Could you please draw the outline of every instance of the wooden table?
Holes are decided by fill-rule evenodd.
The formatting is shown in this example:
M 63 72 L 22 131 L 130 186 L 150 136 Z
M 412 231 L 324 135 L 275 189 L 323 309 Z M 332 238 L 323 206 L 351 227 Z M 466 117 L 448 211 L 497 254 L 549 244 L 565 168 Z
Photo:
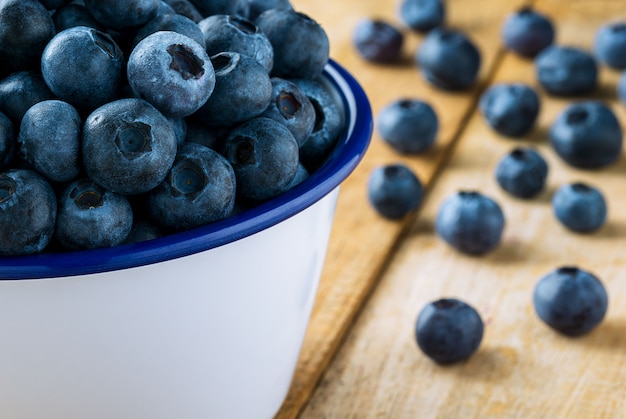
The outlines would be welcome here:
M 331 40 L 331 56 L 355 75 L 369 95 L 374 113 L 398 97 L 413 97 L 428 101 L 438 113 L 442 127 L 434 149 L 420 156 L 401 156 L 391 150 L 375 133 L 363 162 L 342 186 L 325 270 L 291 390 L 277 418 L 540 418 L 607 418 L 626 417 L 626 163 L 624 156 L 608 168 L 594 171 L 573 169 L 562 162 L 548 145 L 547 132 L 552 121 L 572 99 L 548 97 L 537 84 L 532 63 L 502 50 L 500 28 L 506 15 L 527 3 L 555 19 L 558 43 L 590 48 L 597 28 L 612 19 L 626 19 L 625 0 L 471 0 L 447 0 L 448 24 L 466 31 L 480 48 L 483 59 L 479 81 L 473 89 L 460 93 L 441 92 L 423 81 L 412 58 L 423 36 L 406 31 L 405 60 L 394 66 L 371 65 L 358 57 L 351 43 L 351 33 L 360 18 L 376 16 L 398 24 L 397 1 L 363 0 L 291 0 L 294 6 L 323 24 Z M 531 301 L 532 290 L 538 278 L 558 266 L 576 265 L 596 273 L 605 282 L 609 295 L 609 310 L 603 323 L 589 335 L 574 339 L 560 336 L 543 325 L 534 314 Z M 444 368 L 431 362 L 416 347 L 413 329 L 416 316 L 425 303 L 443 296 L 461 297 L 476 307 L 487 325 L 480 350 L 469 361 Z M 434 234 L 433 223 L 440 202 L 458 189 L 477 189 L 499 201 L 508 219 L 503 241 L 497 250 L 482 257 L 468 257 L 451 250 Z M 479 96 L 489 84 L 503 81 L 523 81 L 537 88 L 541 94 L 542 110 L 535 130 L 518 141 L 499 136 L 486 125 L 476 107 Z M 375 166 L 400 161 L 412 167 L 427 186 L 427 196 L 419 212 L 399 222 L 384 221 L 367 205 L 366 179 Z M 584 236 L 566 231 L 551 215 L 550 196 L 559 185 L 578 179 L 600 187 L 608 198 L 609 216 L 607 224 L 599 232 Z M 534 145 L 547 159 L 551 169 L 546 190 L 537 198 L 526 202 L 506 195 L 496 184 L 492 172 L 499 158 L 516 145 Z M 602 67 L 598 89 L 587 97 L 607 101 L 626 128 L 626 106 L 617 102 L 615 88 L 619 73 Z

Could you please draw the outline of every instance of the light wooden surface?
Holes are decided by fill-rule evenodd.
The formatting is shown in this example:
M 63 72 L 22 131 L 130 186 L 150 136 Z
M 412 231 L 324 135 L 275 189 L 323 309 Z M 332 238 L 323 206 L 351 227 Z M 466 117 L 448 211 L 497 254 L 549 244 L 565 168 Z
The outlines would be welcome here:
M 397 20 L 394 2 L 362 1 L 333 2 L 296 0 L 292 3 L 324 24 L 331 38 L 333 56 L 356 75 L 370 96 L 374 111 L 402 94 L 424 98 L 434 105 L 443 123 L 438 147 L 426 156 L 402 158 L 385 147 L 375 133 L 367 158 L 342 188 L 326 269 L 292 389 L 277 418 L 411 418 L 558 417 L 569 418 L 626 417 L 626 158 L 600 171 L 575 170 L 562 163 L 549 147 L 546 137 L 549 124 L 570 100 L 542 96 L 542 110 L 536 129 L 518 142 L 498 136 L 488 128 L 475 108 L 475 100 L 486 83 L 501 81 L 523 81 L 537 87 L 532 63 L 500 51 L 499 27 L 506 13 L 519 7 L 519 2 L 449 0 L 450 23 L 467 31 L 480 47 L 484 58 L 481 82 L 471 93 L 449 94 L 427 87 L 411 64 L 389 68 L 368 65 L 359 60 L 350 46 L 350 33 L 359 17 L 376 15 Z M 538 277 L 563 264 L 574 264 L 597 273 L 606 283 L 611 304 L 605 322 L 590 335 L 575 339 L 561 337 L 544 326 L 535 316 L 531 304 L 532 289 Z M 416 315 L 425 303 L 442 296 L 458 296 L 476 306 L 487 325 L 480 352 L 463 364 L 447 367 L 436 366 L 418 351 L 412 332 Z M 433 221 L 439 205 L 446 196 L 461 188 L 480 190 L 500 201 L 508 221 L 502 246 L 485 257 L 468 257 L 454 252 L 433 234 Z M 418 216 L 401 223 L 384 222 L 366 205 L 365 190 L 367 175 L 375 165 L 400 160 L 410 164 L 429 185 L 429 194 Z M 599 186 L 608 198 L 610 216 L 606 227 L 593 235 L 580 235 L 568 232 L 557 223 L 551 213 L 550 195 L 560 184 L 579 179 Z M 626 18 L 626 3 L 622 0 L 538 0 L 535 7 L 556 19 L 558 43 L 590 47 L 596 28 L 610 19 Z M 499 189 L 492 175 L 497 159 L 517 144 L 535 145 L 551 164 L 547 189 L 533 201 L 514 200 Z M 600 87 L 591 97 L 608 101 L 626 128 L 626 107 L 615 100 L 616 72 L 602 69 Z M 411 55 L 421 38 L 408 34 L 407 55 Z

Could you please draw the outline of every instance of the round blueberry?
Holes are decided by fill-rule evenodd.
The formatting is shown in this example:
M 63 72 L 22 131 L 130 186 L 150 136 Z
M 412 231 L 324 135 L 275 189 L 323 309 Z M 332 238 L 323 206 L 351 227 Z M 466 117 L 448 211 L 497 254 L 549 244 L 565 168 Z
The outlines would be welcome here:
M 122 244 L 136 243 L 154 239 L 165 235 L 161 228 L 154 223 L 144 218 L 140 218 L 134 217 L 132 226 L 130 232 Z
M 148 191 L 162 182 L 171 167 L 177 151 L 177 143 L 176 136 L 170 123 L 157 109 L 142 99 L 132 98 L 113 101 L 97 109 L 88 116 L 83 126 L 81 149 L 84 167 L 88 176 L 98 184 L 114 192 L 124 194 L 136 194 Z
M 43 251 L 50 241 L 54 233 L 57 210 L 57 203 L 54 191 L 46 179 L 34 171 L 26 169 L 11 169 L 0 173 L 0 256 L 12 256 L 39 253 Z
M 92 16 L 83 4 L 74 3 L 70 3 L 56 10 L 52 16 L 57 33 L 69 28 L 79 26 L 87 26 L 99 30 L 103 30 L 103 28 Z
M 543 50 L 535 59 L 535 67 L 537 79 L 542 87 L 550 94 L 561 96 L 580 95 L 591 92 L 596 87 L 598 78 L 598 70 L 596 62 L 592 55 L 588 52 L 582 49 L 576 47 L 551 45 Z
M 472 41 L 463 33 L 457 30 L 446 28 L 435 28 L 427 34 L 416 53 L 416 62 L 426 80 L 437 87 L 449 90 L 459 90 L 466 89 L 473 85 L 478 76 L 481 62 L 480 52 Z
M 605 224 L 607 216 L 607 207 L 605 199 L 599 189 L 582 182 L 576 182 L 563 185 L 555 192 L 552 201 L 552 207 L 555 216 L 560 223 L 570 230 L 581 233 L 588 233 L 596 231 Z
M 23 116 L 28 109 L 35 104 L 44 100 L 55 99 L 55 95 L 50 90 L 46 84 L 41 74 L 27 71 L 21 71 L 10 75 L 0 81 L 0 111 L 10 118 L 15 124 L 19 125 Z
M 476 191 L 460 191 L 447 198 L 441 205 L 437 214 L 435 225 L 436 232 L 444 241 L 457 250 L 470 255 L 482 255 L 492 250 L 500 243 L 505 225 L 505 218 L 503 212 L 496 201 Z
M 293 6 L 289 0 L 248 0 L 249 4 L 249 13 L 248 18 L 253 21 L 261 14 L 267 10 L 272 9 L 284 9 L 293 10 Z
M 525 84 L 519 83 L 503 83 L 490 86 L 482 95 L 479 102 L 479 108 L 487 124 L 497 132 L 503 135 L 511 137 L 518 137 L 527 133 L 533 126 L 539 114 L 540 108 L 540 100 L 538 95 L 533 88 Z
M 170 31 L 159 31 L 148 36 L 138 43 L 132 52 L 128 60 L 127 71 L 128 81 L 135 95 L 148 101 L 165 115 L 169 117 L 184 117 L 192 114 L 205 104 L 215 88 L 215 73 L 210 59 L 203 47 L 192 39 L 184 35 Z
M 503 190 L 516 197 L 526 199 L 536 196 L 544 188 L 548 172 L 548 165 L 545 160 L 536 150 L 526 147 L 516 147 L 502 158 L 498 163 L 495 170 L 495 175 L 497 182 Z
M 118 31 L 128 31 L 142 26 L 148 22 L 156 16 L 160 5 L 160 0 L 135 0 L 131 1 L 125 0 L 85 0 L 84 3 L 89 12 L 100 25 Z
M 550 128 L 550 142 L 554 150 L 566 163 L 579 168 L 599 168 L 612 163 L 620 157 L 622 148 L 623 136 L 622 129 L 619 121 L 611 109 L 606 105 L 597 101 L 584 101 L 568 105 L 557 117 Z
M 441 26 L 444 22 L 446 11 L 443 0 L 402 0 L 400 4 L 399 13 L 400 19 L 409 27 L 413 30 L 420 32 L 426 32 L 437 27 Z
M 11 163 L 15 155 L 17 147 L 16 146 L 16 132 L 12 122 L 4 113 L 0 112 L 0 169 L 10 164 Z
M 163 0 L 172 7 L 177 14 L 184 16 L 188 18 L 197 23 L 204 18 L 204 17 L 193 3 L 189 0 Z
M 579 336 L 588 333 L 599 325 L 604 318 L 608 308 L 608 296 L 604 285 L 596 275 L 574 266 L 563 266 L 540 278 L 533 291 L 533 305 L 536 313 L 543 322 L 553 329 L 567 336 Z
M 198 24 L 189 18 L 179 14 L 165 14 L 163 15 L 159 15 L 154 18 L 137 31 L 131 47 L 132 49 L 147 36 L 160 31 L 172 31 L 188 37 L 194 40 L 204 48 L 205 44 L 204 36 Z
M 380 110 L 376 123 L 381 138 L 399 153 L 420 153 L 430 149 L 433 145 L 436 139 L 439 128 L 439 123 L 437 115 L 432 106 L 421 100 L 406 98 L 395 100 Z
M 482 341 L 484 330 L 484 326 L 481 316 L 472 306 L 461 300 L 453 298 L 443 298 L 431 302 L 425 305 L 420 312 L 416 320 L 415 333 L 417 343 L 422 352 L 436 363 L 443 364 L 451 364 L 463 361 L 471 357 L 478 349 Z
M 617 21 L 603 25 L 598 30 L 594 42 L 594 51 L 599 61 L 614 69 L 626 69 L 626 21 Z
M 554 42 L 555 36 L 555 29 L 551 19 L 547 16 L 535 10 L 531 6 L 527 6 L 507 16 L 502 27 L 501 36 L 506 48 L 524 57 L 532 58 L 549 46 Z
M 59 243 L 69 249 L 90 249 L 114 246 L 122 243 L 126 238 L 131 230 L 133 219 L 133 214 L 131 206 L 126 197 L 103 188 L 88 179 L 79 179 L 70 183 L 62 192 L 59 198 L 57 220 L 55 236 Z
M 370 174 L 367 187 L 369 204 L 374 208 L 377 213 L 386 218 L 394 220 L 401 219 L 410 213 L 415 212 L 423 200 L 424 192 L 423 185 L 415 173 L 409 168 L 402 164 L 399 163 L 376 167 Z
M 402 55 L 402 49 L 404 42 L 404 37 L 403 33 L 390 23 L 381 19 L 372 19 L 366 18 L 359 21 L 355 27 L 352 36 L 352 42 L 358 54 L 364 59 L 371 62 L 382 63 L 393 63 L 399 61 Z

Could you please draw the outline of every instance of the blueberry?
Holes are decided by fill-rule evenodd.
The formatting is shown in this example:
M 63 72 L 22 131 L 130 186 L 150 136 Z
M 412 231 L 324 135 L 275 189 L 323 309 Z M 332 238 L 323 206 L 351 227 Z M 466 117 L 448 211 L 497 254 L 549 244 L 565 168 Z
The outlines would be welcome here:
M 196 7 L 190 0 L 163 0 L 172 7 L 177 14 L 184 16 L 188 18 L 197 23 L 203 19 L 204 17 Z
M 236 194 L 236 182 L 235 173 L 231 165 L 222 155 L 211 149 L 196 143 L 185 143 L 180 147 L 173 165 L 164 181 L 148 194 L 148 210 L 151 217 L 156 223 L 165 227 L 170 230 L 181 231 L 200 226 L 229 216 L 233 210 Z
M 298 167 L 298 145 L 290 131 L 282 124 L 272 119 L 263 117 L 257 117 L 242 123 L 231 130 L 226 139 L 223 153 L 233 167 L 237 178 L 237 194 L 243 198 L 260 201 L 273 197 L 285 191 L 296 174 Z
M 401 58 L 404 41 L 404 37 L 403 33 L 390 23 L 382 19 L 374 19 L 366 18 L 359 21 L 356 25 L 352 35 L 352 42 L 358 54 L 364 59 L 371 62 L 380 63 L 391 63 L 398 62 Z
M 44 48 L 56 32 L 54 24 L 49 12 L 40 2 L 33 0 L 3 0 L 0 4 L 0 61 L 3 67 L 0 74 L 24 70 L 33 70 L 38 68 L 39 61 Z
M 550 128 L 550 142 L 555 151 L 566 163 L 579 168 L 599 168 L 612 163 L 620 157 L 622 148 L 622 129 L 619 121 L 611 109 L 606 105 L 597 101 L 585 101 L 570 104 L 557 117 Z
M 187 130 L 184 142 L 192 142 L 200 144 L 210 148 L 219 152 L 222 150 L 224 140 L 228 133 L 229 128 L 219 127 L 210 127 L 195 119 L 191 118 L 186 118 Z
M 400 19 L 409 27 L 414 31 L 423 32 L 427 32 L 435 28 L 440 26 L 444 23 L 446 12 L 445 3 L 441 0 L 402 0 L 400 4 L 399 13 Z
M 21 122 L 18 139 L 20 154 L 34 168 L 52 182 L 64 182 L 71 181 L 79 175 L 81 169 L 79 161 L 82 123 L 79 113 L 71 104 L 58 100 L 46 100 L 33 105 L 26 113 Z
M 16 146 L 16 132 L 12 122 L 4 113 L 0 112 L 0 169 L 3 168 L 11 163 L 15 155 L 17 147 Z
M 618 100 L 623 104 L 626 104 L 626 71 L 623 71 L 618 80 L 616 91 Z
M 424 354 L 437 363 L 442 364 L 451 364 L 463 361 L 469 358 L 479 349 L 484 333 L 484 325 L 480 315 L 470 304 L 455 298 L 443 298 L 431 302 L 424 306 L 417 317 L 415 331 L 416 340 L 419 347 Z
M 177 147 L 176 136 L 170 123 L 157 109 L 142 99 L 132 98 L 113 101 L 93 111 L 87 118 L 83 126 L 81 149 L 84 167 L 88 176 L 98 184 L 114 192 L 124 194 L 136 194 L 148 191 L 161 183 L 169 171 L 176 155 Z
M 106 28 L 112 29 L 116 31 L 126 31 L 138 28 L 147 23 L 156 16 L 160 5 L 160 0 L 134 0 L 130 2 L 126 0 L 85 0 L 84 2 L 89 12 L 97 22 Z
M 15 124 L 19 124 L 23 116 L 28 109 L 35 104 L 41 101 L 51 99 L 55 99 L 55 95 L 50 91 L 41 74 L 27 71 L 23 71 L 14 73 L 0 81 L 0 111 L 6 114 Z
M 92 16 L 83 4 L 71 3 L 56 10 L 52 17 L 56 28 L 56 33 L 72 27 L 81 26 L 87 26 L 99 30 L 103 30 L 103 28 Z
M 249 0 L 190 0 L 204 17 L 220 14 L 229 15 L 234 15 L 246 18 L 248 17 L 250 7 Z
M 501 34 L 502 39 L 506 48 L 524 57 L 533 58 L 542 51 L 553 43 L 555 38 L 555 29 L 551 19 L 547 16 L 535 10 L 531 6 L 527 6 L 507 16 L 502 27 Z
M 192 39 L 205 48 L 204 34 L 196 22 L 180 14 L 166 14 L 164 15 L 159 15 L 152 19 L 136 32 L 131 48 L 133 49 L 139 42 L 148 36 L 156 32 L 163 31 L 172 31 L 186 36 Z
M 596 275 L 574 266 L 563 266 L 540 278 L 533 291 L 533 305 L 536 313 L 543 322 L 553 329 L 567 336 L 580 336 L 588 333 L 600 324 L 604 318 L 608 307 L 608 296 L 604 285 Z
M 246 19 L 240 17 L 228 15 L 215 15 L 205 18 L 197 24 L 202 31 L 207 52 L 211 56 L 223 52 L 236 52 L 250 57 L 256 60 L 265 68 L 268 73 L 272 70 L 274 57 L 273 49 L 272 45 L 266 35 L 253 23 Z
M 181 145 L 185 141 L 187 134 L 187 120 L 184 118 L 173 118 L 169 117 L 171 118 L 167 118 L 175 134 L 177 145 Z
M 135 95 L 146 100 L 168 117 L 183 117 L 191 115 L 204 105 L 212 93 L 216 83 L 215 71 L 209 57 L 201 45 L 187 36 L 171 31 L 159 31 L 148 36 L 138 43 L 128 59 L 127 72 L 128 81 Z
M 550 94 L 561 96 L 582 95 L 590 92 L 596 87 L 598 78 L 598 68 L 595 60 L 590 53 L 578 47 L 551 45 L 543 50 L 535 59 L 535 67 L 537 79 L 542 87 Z
M 560 223 L 570 230 L 581 233 L 588 233 L 596 231 L 605 224 L 607 216 L 607 207 L 605 199 L 599 189 L 582 182 L 576 182 L 563 185 L 555 192 L 552 201 L 552 207 L 555 216 Z
M 536 150 L 526 147 L 517 147 L 505 155 L 498 163 L 495 172 L 496 181 L 503 190 L 516 197 L 525 199 L 530 198 L 535 196 L 544 188 L 549 168 L 545 160 Z
M 272 85 L 269 74 L 255 59 L 235 52 L 223 52 L 210 57 L 214 68 L 216 80 L 214 91 L 203 106 L 198 110 L 197 115 L 204 123 L 210 126 L 232 126 L 261 114 L 268 106 L 272 97 Z
M 136 243 L 145 241 L 161 237 L 165 234 L 159 226 L 152 222 L 143 218 L 137 218 L 135 215 L 133 218 L 133 223 L 130 232 L 122 244 Z
M 88 179 L 78 179 L 67 185 L 60 195 L 58 203 L 58 210 L 55 237 L 61 245 L 69 249 L 90 249 L 114 246 L 123 243 L 132 228 L 133 216 L 132 208 L 126 197 L 103 188 Z
M 518 83 L 501 83 L 490 86 L 482 95 L 479 102 L 479 108 L 485 120 L 490 127 L 500 134 L 511 137 L 518 137 L 528 133 L 535 123 L 540 111 L 540 98 L 534 89 L 526 84 Z
M 476 191 L 459 191 L 448 198 L 441 204 L 436 218 L 435 227 L 436 232 L 444 241 L 457 250 L 470 255 L 479 255 L 484 254 L 494 249 L 500 243 L 505 225 L 505 217 L 498 203 L 492 199 Z
M 273 48 L 274 54 L 274 63 L 271 75 L 286 78 L 314 78 L 320 76 L 329 58 L 329 40 L 325 31 L 320 24 L 304 13 L 288 9 L 269 9 L 260 15 L 255 22 L 259 29 L 266 34 Z
M 303 182 L 310 176 L 309 172 L 303 164 L 299 162 L 298 165 L 296 173 L 291 182 L 286 186 L 285 190 L 289 190 Z
M 614 69 L 626 69 L 626 21 L 617 21 L 601 26 L 598 30 L 594 42 L 594 51 L 599 61 Z
M 293 10 L 293 6 L 289 0 L 248 0 L 249 4 L 249 12 L 248 17 L 252 22 L 261 14 L 267 10 L 272 9 L 284 9 Z
M 43 251 L 53 237 L 57 210 L 57 201 L 53 190 L 49 183 L 40 175 L 34 171 L 26 169 L 11 169 L 0 173 L 0 255 L 9 256 L 39 253 Z
M 414 172 L 403 164 L 397 163 L 377 167 L 370 174 L 367 187 L 368 199 L 370 204 L 378 214 L 388 219 L 397 220 L 401 219 L 417 210 L 423 200 L 424 190 L 422 183 Z
M 123 74 L 124 58 L 121 50 L 114 40 L 107 34 L 86 26 L 80 26 L 67 29 L 55 35 L 45 48 L 41 60 L 41 69 L 44 80 L 52 92 L 59 98 L 81 109 L 93 109 L 114 99 L 123 81 Z
M 283 124 L 290 130 L 300 147 L 308 140 L 313 130 L 316 116 L 315 108 L 305 93 L 301 91 L 298 85 L 288 80 L 276 77 L 271 78 L 273 91 L 271 103 L 260 116 L 271 118 Z
M 466 89 L 473 85 L 477 78 L 481 63 L 481 53 L 467 35 L 460 31 L 447 28 L 435 28 L 426 35 L 416 54 L 416 62 L 426 80 L 437 87 L 449 90 L 461 90 Z
M 437 115 L 431 105 L 418 99 L 404 98 L 395 100 L 380 110 L 376 121 L 379 133 L 384 141 L 399 153 L 421 153 L 431 148 L 436 140 L 439 128 L 439 123 Z

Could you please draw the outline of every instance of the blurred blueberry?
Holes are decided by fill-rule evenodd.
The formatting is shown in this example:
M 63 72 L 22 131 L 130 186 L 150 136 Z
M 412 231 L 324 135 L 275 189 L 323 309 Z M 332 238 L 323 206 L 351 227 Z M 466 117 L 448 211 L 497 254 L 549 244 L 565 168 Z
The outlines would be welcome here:
M 566 163 L 579 168 L 599 168 L 612 163 L 620 157 L 622 148 L 623 138 L 622 128 L 619 121 L 611 109 L 606 105 L 597 101 L 583 101 L 570 104 L 554 120 L 550 129 L 550 142 L 554 150 Z
M 289 0 L 248 0 L 249 4 L 249 13 L 248 17 L 252 22 L 262 13 L 270 9 L 284 9 L 293 10 L 293 6 Z
M 441 205 L 437 214 L 435 225 L 436 232 L 444 241 L 457 250 L 467 254 L 476 255 L 484 254 L 492 250 L 500 243 L 505 225 L 504 215 L 499 205 L 492 199 L 476 191 L 460 191 L 447 198 Z
M 204 17 L 198 10 L 194 4 L 189 0 L 163 0 L 172 7 L 177 14 L 184 16 L 188 18 L 197 23 L 204 18 Z
M 393 101 L 380 110 L 376 122 L 377 127 L 382 139 L 398 152 L 403 153 L 420 153 L 429 150 L 435 142 L 439 128 L 439 123 L 437 115 L 431 105 L 423 101 L 417 99 L 402 98 Z
M 404 37 L 403 33 L 390 23 L 381 19 L 376 19 L 364 18 L 357 23 L 352 34 L 352 42 L 358 54 L 364 59 L 371 62 L 382 63 L 391 63 L 398 62 L 402 56 L 402 49 L 404 42 Z
M 58 100 L 46 100 L 33 105 L 26 113 L 21 122 L 18 139 L 20 155 L 40 173 L 52 182 L 65 182 L 70 181 L 77 177 L 81 171 L 80 160 L 80 149 L 82 121 L 78 112 L 71 104 Z
M 579 95 L 585 94 L 590 92 L 596 87 L 598 78 L 598 70 L 596 62 L 592 55 L 588 52 L 582 49 L 575 47 L 551 45 L 542 51 L 535 59 L 535 67 L 537 79 L 542 87 L 550 94 L 562 96 Z
M 555 38 L 555 29 L 551 19 L 545 15 L 535 10 L 531 6 L 527 6 L 507 16 L 502 27 L 501 35 L 506 48 L 524 57 L 533 58 L 543 50 L 552 44 Z
M 607 217 L 607 207 L 605 199 L 599 189 L 582 182 L 576 182 L 563 185 L 556 191 L 552 199 L 552 204 L 554 215 L 564 226 L 573 231 L 581 233 L 587 233 L 595 231 L 604 225 Z
M 16 131 L 12 122 L 4 113 L 0 112 L 0 169 L 5 167 L 10 164 L 15 156 L 17 147 L 16 146 Z
M 416 54 L 416 62 L 426 80 L 437 87 L 449 90 L 461 90 L 466 89 L 473 85 L 477 78 L 481 63 L 481 57 L 480 52 L 472 41 L 463 33 L 457 30 L 445 28 L 435 28 L 426 35 Z
M 446 12 L 445 6 L 443 0 L 401 0 L 399 11 L 399 16 L 402 21 L 413 30 L 420 32 L 426 32 L 440 26 L 444 23 Z
M 563 266 L 540 278 L 533 291 L 533 306 L 538 317 L 551 328 L 567 336 L 580 336 L 588 333 L 599 325 L 604 318 L 608 308 L 608 297 L 607 292 L 603 284 L 597 276 L 589 272 L 574 266 Z
M 617 21 L 601 26 L 598 30 L 594 42 L 594 48 L 596 56 L 599 61 L 614 69 L 626 69 L 626 21 Z
M 128 31 L 144 25 L 157 15 L 160 4 L 160 0 L 134 0 L 130 2 L 126 0 L 84 0 L 85 5 L 90 13 L 99 24 L 106 28 L 112 29 L 116 31 Z
M 526 147 L 517 147 L 500 159 L 496 167 L 495 174 L 497 183 L 508 193 L 519 198 L 527 199 L 535 196 L 544 188 L 549 169 L 545 160 L 536 150 Z
M 422 183 L 414 172 L 404 164 L 398 163 L 376 167 L 370 174 L 367 186 L 368 200 L 370 204 L 378 214 L 388 219 L 398 220 L 417 210 L 423 200 L 424 190 Z
M 30 107 L 39 102 L 44 100 L 55 99 L 55 95 L 50 91 L 43 78 L 39 73 L 25 71 L 21 71 L 10 75 L 0 81 L 0 112 L 2 112 L 12 120 L 14 124 L 19 124 L 23 116 Z
M 203 33 L 197 23 L 182 15 L 178 14 L 167 14 L 163 15 L 158 15 L 147 23 L 136 32 L 132 45 L 132 50 L 141 41 L 148 36 L 159 31 L 172 31 L 186 36 L 192 39 L 205 48 L 205 42 Z
M 10 169 L 0 173 L 0 256 L 9 256 L 39 253 L 43 251 L 53 237 L 57 210 L 57 203 L 54 191 L 46 179 L 34 171 L 26 169 Z
M 482 95 L 479 102 L 479 108 L 485 120 L 490 127 L 500 134 L 511 137 L 518 137 L 527 133 L 534 125 L 540 111 L 540 98 L 534 89 L 526 84 L 518 83 L 503 83 L 490 86 Z

